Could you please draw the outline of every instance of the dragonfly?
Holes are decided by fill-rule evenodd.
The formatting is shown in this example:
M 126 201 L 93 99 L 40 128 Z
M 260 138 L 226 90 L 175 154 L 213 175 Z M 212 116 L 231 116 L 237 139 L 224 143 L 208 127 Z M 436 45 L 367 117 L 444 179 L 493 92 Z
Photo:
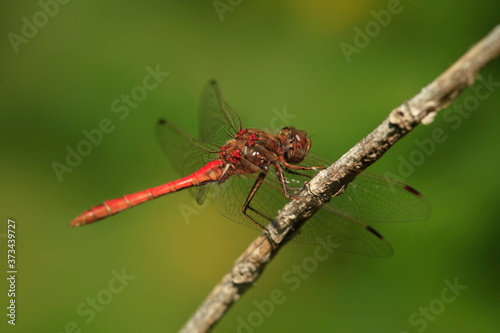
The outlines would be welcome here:
M 187 188 L 198 204 L 202 204 L 209 197 L 220 213 L 230 219 L 258 230 L 264 230 L 266 225 L 273 221 L 279 210 L 318 172 L 332 164 L 329 160 L 311 152 L 311 139 L 305 131 L 286 126 L 276 133 L 269 131 L 243 127 L 240 117 L 226 101 L 217 82 L 213 80 L 206 85 L 201 96 L 200 109 L 200 139 L 195 138 L 164 119 L 159 120 L 157 126 L 157 136 L 164 152 L 178 173 L 186 176 L 168 183 L 108 201 L 93 207 L 77 216 L 69 225 L 75 227 L 93 223 L 145 202 Z M 392 247 L 381 234 L 367 223 L 372 222 L 408 222 L 422 220 L 430 216 L 430 207 L 427 200 L 414 188 L 393 179 L 364 172 L 358 175 L 340 195 L 335 196 L 298 230 L 295 241 L 314 244 L 322 243 L 342 251 L 365 255 L 386 257 L 392 255 Z

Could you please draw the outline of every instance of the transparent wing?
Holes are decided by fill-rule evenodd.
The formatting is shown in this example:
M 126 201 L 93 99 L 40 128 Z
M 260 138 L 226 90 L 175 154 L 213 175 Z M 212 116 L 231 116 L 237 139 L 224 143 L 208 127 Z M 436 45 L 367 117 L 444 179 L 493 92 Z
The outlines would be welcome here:
M 195 172 L 217 156 L 218 148 L 209 144 L 202 142 L 183 131 L 176 126 L 165 120 L 161 119 L 158 123 L 156 129 L 158 139 L 161 147 L 170 162 L 181 176 L 186 176 Z M 208 189 L 206 186 L 190 187 L 190 193 L 200 205 L 206 198 Z
M 294 241 L 313 244 L 323 244 L 337 250 L 356 254 L 380 257 L 390 257 L 393 253 L 392 246 L 374 229 L 368 225 L 352 217 L 345 215 L 339 215 L 339 212 L 333 210 L 326 204 L 309 220 L 303 225 Z
M 251 190 L 257 179 L 257 174 L 250 175 L 232 176 L 227 181 L 222 184 L 214 184 L 212 197 L 214 205 L 221 214 L 228 218 L 240 223 L 258 230 L 261 230 L 275 218 L 279 209 L 281 209 L 287 201 L 282 192 L 267 180 L 261 186 L 255 194 L 246 213 L 260 225 L 257 225 L 249 218 L 243 214 L 242 209 Z
M 211 80 L 205 87 L 201 97 L 200 106 L 200 138 L 205 142 L 209 142 L 220 147 L 224 145 L 228 140 L 234 138 L 236 134 L 242 129 L 241 121 L 238 115 L 229 105 L 225 100 L 219 87 L 215 80 Z
M 385 222 L 410 222 L 424 220 L 430 216 L 430 206 L 426 198 L 417 191 L 411 187 L 395 180 L 369 173 L 364 172 L 358 175 L 354 181 L 348 185 L 346 191 L 342 194 L 334 198 L 329 204 L 333 208 L 341 211 L 355 218 L 366 221 Z
M 321 243 L 340 251 L 373 256 L 388 256 L 392 255 L 392 249 L 379 233 L 369 226 L 351 217 L 344 215 L 325 206 L 303 225 L 294 241 L 315 244 Z M 264 182 L 254 196 L 247 211 L 248 215 L 262 227 L 257 225 L 242 213 L 242 208 L 256 180 L 256 176 L 233 176 L 223 184 L 213 184 L 213 203 L 221 214 L 235 221 L 258 230 L 261 230 L 275 218 L 281 208 L 288 202 L 283 193 L 276 176 L 270 171 Z
M 345 192 L 333 198 L 328 204 L 332 209 L 359 220 L 365 221 L 384 222 L 409 222 L 423 220 L 429 217 L 431 211 L 430 206 L 426 198 L 413 188 L 396 180 L 367 172 L 361 172 L 347 187 Z M 325 167 L 330 166 L 332 162 L 318 155 L 312 154 L 303 161 L 304 165 Z M 297 177 L 291 174 L 290 179 L 299 179 L 299 184 L 308 179 Z M 313 171 L 308 173 L 312 177 L 318 171 Z

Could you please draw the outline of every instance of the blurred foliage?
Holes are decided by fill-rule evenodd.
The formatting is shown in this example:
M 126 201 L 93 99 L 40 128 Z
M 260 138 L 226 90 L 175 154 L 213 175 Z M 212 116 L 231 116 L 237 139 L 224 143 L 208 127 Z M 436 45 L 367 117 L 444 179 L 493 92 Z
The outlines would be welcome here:
M 17 220 L 18 294 L 18 320 L 15 329 L 2 320 L 1 330 L 21 332 L 63 332 L 74 323 L 84 332 L 173 332 L 179 329 L 257 233 L 224 219 L 211 206 L 204 207 L 186 223 L 179 207 L 194 206 L 188 193 L 173 194 L 86 228 L 70 229 L 66 224 L 83 210 L 102 201 L 166 182 L 177 176 L 157 145 L 153 126 L 163 116 L 193 134 L 197 132 L 198 97 L 204 84 L 210 78 L 218 79 L 229 103 L 239 112 L 246 127 L 269 128 L 276 109 L 294 116 L 290 124 L 306 130 L 313 136 L 313 151 L 335 160 L 382 121 L 391 109 L 417 93 L 498 23 L 499 3 L 484 0 L 467 3 L 450 1 L 402 1 L 383 26 L 374 19 L 396 2 L 368 0 L 351 3 L 336 1 L 239 1 L 196 2 L 192 1 L 146 1 L 133 3 L 88 1 L 56 5 L 54 0 L 2 2 L 1 89 L 1 217 L 0 237 L 2 253 L 6 253 L 6 218 Z M 253 289 L 237 303 L 214 331 L 234 333 L 243 322 L 255 324 L 246 331 L 257 332 L 490 332 L 499 330 L 499 252 L 496 238 L 500 230 L 498 200 L 500 177 L 493 172 L 500 161 L 497 151 L 500 96 L 497 85 L 486 99 L 477 100 L 475 84 L 454 105 L 440 113 L 431 125 L 418 127 L 369 169 L 374 172 L 396 174 L 428 196 L 434 215 L 424 223 L 375 225 L 394 245 L 395 257 L 382 260 L 335 252 L 297 285 L 286 282 L 290 270 L 312 256 L 316 247 L 290 243 L 276 258 Z M 105 117 L 115 126 L 60 182 L 53 169 L 53 162 L 65 163 L 68 147 L 75 150 L 87 132 L 97 128 Z M 113 102 L 143 83 L 143 78 L 156 66 L 170 74 L 129 111 L 113 112 Z M 447 138 L 404 176 L 399 168 L 438 127 Z M 369 27 L 372 37 L 347 60 L 340 47 L 343 42 L 354 46 L 357 31 Z M 135 278 L 114 295 L 107 292 L 114 275 L 123 270 Z M 447 304 L 440 301 L 444 289 L 455 280 L 468 287 Z M 282 303 L 269 310 L 258 310 L 275 290 L 282 290 Z M 498 59 L 481 73 L 484 78 L 500 82 L 500 68 Z M 88 297 L 110 302 L 92 313 Z M 7 282 L 1 279 L 1 301 L 5 313 Z M 469 106 L 473 111 L 460 114 L 455 105 Z M 430 307 L 430 318 L 420 314 L 421 308 Z M 41 3 L 53 14 L 43 17 Z M 23 27 L 35 19 L 41 27 Z M 34 36 L 21 41 L 23 33 Z

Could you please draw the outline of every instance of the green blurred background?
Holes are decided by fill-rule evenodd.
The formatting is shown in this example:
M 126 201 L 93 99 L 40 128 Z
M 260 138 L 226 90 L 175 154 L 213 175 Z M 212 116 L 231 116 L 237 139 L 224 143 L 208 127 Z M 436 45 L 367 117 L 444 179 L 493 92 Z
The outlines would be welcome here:
M 86 228 L 69 229 L 68 223 L 83 210 L 109 199 L 167 182 L 177 177 L 155 140 L 154 124 L 162 116 L 193 134 L 197 133 L 198 97 L 209 78 L 218 78 L 228 102 L 238 111 L 246 127 L 269 128 L 276 111 L 294 116 L 289 122 L 313 135 L 313 151 L 335 160 L 385 119 L 389 111 L 417 93 L 498 23 L 500 3 L 491 1 L 458 2 L 402 1 L 389 23 L 377 30 L 372 11 L 386 10 L 390 1 L 359 1 L 353 4 L 339 1 L 219 1 L 220 16 L 211 1 L 148 1 L 139 3 L 75 1 L 49 8 L 53 15 L 45 22 L 38 1 L 1 2 L 1 43 L 1 217 L 1 331 L 32 332 L 66 332 L 74 325 L 83 332 L 176 332 L 258 233 L 223 218 L 208 204 L 185 220 L 180 209 L 195 208 L 189 193 L 182 192 L 165 197 Z M 396 253 L 390 260 L 335 253 L 313 270 L 295 291 L 284 278 L 293 267 L 311 259 L 316 247 L 292 243 L 282 250 L 258 281 L 217 325 L 215 332 L 491 332 L 499 330 L 499 216 L 498 133 L 500 94 L 497 88 L 479 101 L 473 86 L 428 126 L 420 126 L 388 152 L 370 171 L 397 175 L 426 195 L 433 208 L 432 218 L 419 223 L 374 225 L 392 244 Z M 110 118 L 115 128 L 60 182 L 52 167 L 53 162 L 65 163 L 67 145 L 74 149 L 85 137 L 81 131 L 96 129 L 103 118 Z M 7 217 L 17 221 L 17 325 L 7 325 L 6 241 Z M 111 103 L 141 84 L 149 66 L 170 74 L 125 116 L 112 111 Z M 447 137 L 409 173 L 401 166 L 420 149 L 415 140 L 427 140 L 438 127 Z M 341 50 L 340 43 L 354 44 L 356 26 L 363 31 L 368 23 L 373 37 L 347 60 Z M 40 26 L 37 33 L 14 47 L 8 33 L 22 36 L 23 16 L 32 23 L 34 15 Z M 273 290 L 280 289 L 287 300 L 261 315 L 256 303 L 265 303 Z M 498 59 L 482 72 L 483 77 L 500 82 L 500 67 Z M 113 271 L 136 277 L 117 293 Z M 455 281 L 468 287 L 446 304 L 452 294 L 444 289 Z M 96 297 L 106 304 L 93 314 L 87 301 Z M 459 114 L 456 105 L 466 105 L 474 111 Z M 427 317 L 419 311 L 430 306 Z

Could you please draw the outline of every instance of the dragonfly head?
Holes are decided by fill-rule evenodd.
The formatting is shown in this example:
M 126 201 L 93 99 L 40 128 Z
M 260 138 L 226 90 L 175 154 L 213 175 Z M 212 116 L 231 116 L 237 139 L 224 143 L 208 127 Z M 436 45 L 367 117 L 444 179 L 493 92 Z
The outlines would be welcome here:
M 281 139 L 285 157 L 287 163 L 293 164 L 297 164 L 303 161 L 309 152 L 311 145 L 311 140 L 307 136 L 306 132 L 296 129 L 292 127 L 285 127 L 280 131 L 280 135 Z

